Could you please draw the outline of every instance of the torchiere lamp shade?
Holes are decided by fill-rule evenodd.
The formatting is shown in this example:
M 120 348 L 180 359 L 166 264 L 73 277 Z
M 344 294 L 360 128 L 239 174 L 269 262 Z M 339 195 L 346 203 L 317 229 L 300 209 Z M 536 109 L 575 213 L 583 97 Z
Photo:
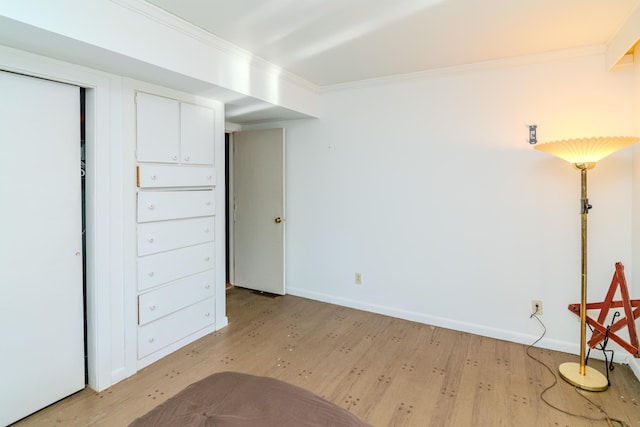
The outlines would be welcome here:
M 586 138 L 562 140 L 537 144 L 533 147 L 540 151 L 546 152 L 574 164 L 579 163 L 594 163 L 623 148 L 637 142 L 640 138 L 636 137 L 598 137 L 594 138 Z

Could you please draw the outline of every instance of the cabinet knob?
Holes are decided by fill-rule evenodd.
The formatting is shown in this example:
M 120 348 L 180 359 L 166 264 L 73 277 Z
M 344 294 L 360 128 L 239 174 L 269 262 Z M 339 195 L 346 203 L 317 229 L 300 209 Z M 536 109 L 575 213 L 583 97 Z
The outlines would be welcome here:
M 175 155 L 172 155 L 171 159 L 174 160 L 178 160 L 178 156 L 174 154 Z
M 210 175 L 208 175 L 207 178 L 207 180 L 212 180 L 212 176 Z
M 148 207 L 149 210 L 153 210 L 155 209 L 155 205 L 153 204 L 149 204 Z
M 204 229 L 205 234 L 206 233 L 209 233 L 210 231 L 210 230 L 208 227 Z
M 207 201 L 206 204 L 206 206 L 211 206 L 211 201 Z
M 156 307 L 155 305 L 151 305 L 150 307 L 149 305 L 149 310 L 154 311 L 155 311 Z
M 186 156 L 185 155 L 184 160 L 188 162 L 189 160 L 190 162 L 190 156 Z
M 154 338 L 152 337 L 151 336 L 148 340 L 149 343 L 153 343 L 154 342 Z
M 210 315 L 209 311 L 208 313 L 207 311 L 205 314 L 205 317 L 209 317 Z
M 211 287 L 211 285 L 207 284 L 206 286 L 205 284 L 205 289 L 210 289 Z
M 157 176 L 155 175 L 151 175 L 150 178 L 151 180 L 155 181 L 157 180 Z
M 150 277 L 153 277 L 154 276 L 154 272 L 152 271 L 148 273 L 149 278 Z
M 149 239 L 148 237 L 148 242 L 150 243 L 154 243 L 154 239 L 155 238 L 151 237 Z
M 210 261 L 210 257 L 208 256 L 203 259 L 207 262 Z

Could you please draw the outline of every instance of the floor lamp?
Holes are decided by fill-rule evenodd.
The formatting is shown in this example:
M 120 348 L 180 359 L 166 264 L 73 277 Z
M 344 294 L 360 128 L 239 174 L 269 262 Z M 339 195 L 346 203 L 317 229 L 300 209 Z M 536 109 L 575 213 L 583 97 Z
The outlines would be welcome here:
M 587 277 L 587 215 L 592 206 L 588 203 L 587 192 L 587 171 L 595 167 L 596 162 L 617 151 L 640 140 L 636 137 L 601 137 L 564 140 L 538 144 L 533 148 L 554 155 L 573 164 L 581 172 L 581 265 L 582 269 L 581 280 L 580 325 L 580 358 L 579 363 L 571 362 L 561 364 L 559 368 L 560 376 L 569 383 L 581 389 L 592 391 L 605 391 L 608 387 L 608 380 L 602 373 L 586 365 L 586 323 Z

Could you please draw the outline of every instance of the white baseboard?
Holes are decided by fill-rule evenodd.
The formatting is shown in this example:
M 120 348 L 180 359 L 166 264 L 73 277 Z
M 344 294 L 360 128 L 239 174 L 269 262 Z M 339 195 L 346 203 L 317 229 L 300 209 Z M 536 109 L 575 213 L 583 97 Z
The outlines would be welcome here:
M 426 315 L 421 313 L 402 310 L 392 307 L 365 303 L 355 300 L 322 293 L 315 292 L 288 286 L 287 293 L 292 295 L 333 304 L 417 322 L 454 330 L 527 345 L 531 344 L 539 337 L 508 330 L 489 327 L 473 323 L 463 322 L 452 319 Z M 578 355 L 579 351 L 579 346 L 575 344 L 553 339 L 543 338 L 535 346 L 547 349 Z M 640 380 L 640 360 L 629 355 L 619 363 L 629 364 L 636 377 Z M 591 352 L 590 357 L 595 359 L 604 360 L 600 352 Z
M 627 356 L 627 360 L 626 363 L 628 364 L 638 380 L 640 380 L 640 359 L 632 357 L 633 356 Z

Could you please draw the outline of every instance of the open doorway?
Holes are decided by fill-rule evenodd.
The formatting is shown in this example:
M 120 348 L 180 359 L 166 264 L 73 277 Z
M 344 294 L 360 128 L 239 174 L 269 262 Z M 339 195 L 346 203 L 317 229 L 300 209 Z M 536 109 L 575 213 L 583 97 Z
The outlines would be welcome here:
M 232 288 L 233 278 L 233 214 L 232 173 L 232 136 L 229 132 L 225 132 L 225 214 L 225 258 L 226 262 L 225 269 L 225 283 L 226 289 Z

